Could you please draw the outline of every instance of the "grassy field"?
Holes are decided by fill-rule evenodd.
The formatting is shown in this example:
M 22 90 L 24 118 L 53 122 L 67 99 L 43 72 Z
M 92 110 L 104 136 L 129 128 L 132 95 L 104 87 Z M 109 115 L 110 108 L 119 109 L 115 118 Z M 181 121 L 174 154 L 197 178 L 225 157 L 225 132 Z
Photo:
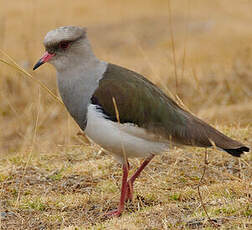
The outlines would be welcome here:
M 96 54 L 102 59 L 127 67 L 143 74 L 169 94 L 177 95 L 188 109 L 226 134 L 250 146 L 252 142 L 252 33 L 251 25 L 252 17 L 252 2 L 247 0 L 191 0 L 177 1 L 159 0 L 132 0 L 124 1 L 106 0 L 82 1 L 16 0 L 8 1 L 0 0 L 0 47 L 36 78 L 46 84 L 54 93 L 58 94 L 55 82 L 55 70 L 49 65 L 45 65 L 33 74 L 32 67 L 44 51 L 42 40 L 47 31 L 63 25 L 79 25 L 88 27 L 89 36 Z M 204 149 L 191 148 L 175 149 L 156 157 L 135 183 L 135 195 L 133 203 L 128 203 L 125 213 L 119 218 L 108 219 L 103 215 L 106 211 L 116 208 L 120 195 L 121 171 L 120 165 L 109 155 L 99 151 L 99 147 L 89 144 L 82 136 L 78 135 L 79 129 L 61 104 L 57 103 L 40 86 L 4 64 L 0 64 L 0 229 L 63 229 L 67 230 L 84 229 L 211 229 L 215 228 L 208 222 L 200 201 L 197 189 L 204 167 Z M 201 187 L 202 197 L 209 215 L 220 229 L 252 229 L 252 157 L 251 153 L 238 159 L 216 150 L 208 150 L 209 162 Z M 132 159 L 132 172 L 140 163 L 141 159 Z

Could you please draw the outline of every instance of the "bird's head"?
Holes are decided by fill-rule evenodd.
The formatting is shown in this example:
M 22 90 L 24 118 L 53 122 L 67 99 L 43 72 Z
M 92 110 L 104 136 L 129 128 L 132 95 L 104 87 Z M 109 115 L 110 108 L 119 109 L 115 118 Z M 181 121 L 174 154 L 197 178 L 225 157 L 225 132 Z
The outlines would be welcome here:
M 37 69 L 38 67 L 47 62 L 48 62 L 55 66 L 56 69 L 59 70 L 63 69 L 66 66 L 68 66 L 75 62 L 79 57 L 81 55 L 92 55 L 92 52 L 90 52 L 90 46 L 86 36 L 86 29 L 82 27 L 72 26 L 67 26 L 63 27 L 60 27 L 47 33 L 44 40 L 44 44 L 46 52 L 38 62 L 34 65 L 33 70 Z

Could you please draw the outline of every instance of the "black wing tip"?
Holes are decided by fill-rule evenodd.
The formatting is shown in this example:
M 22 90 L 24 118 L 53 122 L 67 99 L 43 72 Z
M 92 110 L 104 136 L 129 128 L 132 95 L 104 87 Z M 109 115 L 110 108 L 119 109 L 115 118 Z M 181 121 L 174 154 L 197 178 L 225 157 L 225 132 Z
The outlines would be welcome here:
M 242 154 L 244 154 L 244 152 L 248 152 L 251 150 L 248 148 L 249 147 L 244 146 L 234 149 L 224 149 L 224 150 L 233 156 L 237 157 L 241 157 Z

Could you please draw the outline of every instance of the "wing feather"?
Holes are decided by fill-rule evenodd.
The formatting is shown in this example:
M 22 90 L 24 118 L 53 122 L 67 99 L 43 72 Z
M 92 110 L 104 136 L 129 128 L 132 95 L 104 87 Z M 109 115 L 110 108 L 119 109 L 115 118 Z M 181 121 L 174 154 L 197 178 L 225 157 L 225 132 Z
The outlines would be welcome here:
M 146 131 L 178 144 L 205 147 L 210 147 L 214 141 L 216 146 L 226 150 L 227 149 L 234 149 L 243 147 L 244 145 L 237 141 L 233 140 L 180 107 L 176 102 L 162 92 L 159 88 L 142 76 L 130 70 L 111 64 L 109 64 L 107 69 L 99 83 L 99 86 L 92 96 L 91 102 L 99 106 L 108 119 L 113 121 L 117 121 L 115 110 L 112 98 L 115 98 L 121 123 L 131 123 L 145 129 Z

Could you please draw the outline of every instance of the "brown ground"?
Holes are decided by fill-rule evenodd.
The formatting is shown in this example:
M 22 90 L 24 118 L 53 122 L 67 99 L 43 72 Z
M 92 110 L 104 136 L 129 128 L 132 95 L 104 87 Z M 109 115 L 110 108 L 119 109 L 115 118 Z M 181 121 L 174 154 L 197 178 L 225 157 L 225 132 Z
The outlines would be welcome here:
M 46 64 L 33 74 L 30 70 L 43 52 L 42 40 L 46 32 L 60 25 L 82 25 L 89 28 L 89 36 L 96 54 L 103 59 L 129 68 L 143 74 L 159 86 L 167 93 L 178 94 L 187 108 L 228 135 L 251 146 L 252 96 L 252 31 L 251 27 L 252 15 L 252 2 L 246 0 L 170 1 L 170 10 L 168 0 L 139 0 L 117 1 L 113 0 L 87 1 L 76 0 L 72 1 L 49 0 L 37 1 L 18 0 L 6 1 L 0 0 L 0 49 L 5 51 L 36 78 L 42 81 L 57 95 L 54 69 Z M 125 212 L 120 218 L 106 219 L 103 213 L 116 207 L 119 197 L 121 171 L 119 166 L 110 155 L 99 153 L 99 147 L 87 145 L 81 136 L 76 135 L 79 130 L 64 108 L 53 99 L 33 81 L 25 79 L 23 75 L 0 62 L 0 195 L 1 229 L 172 229 L 213 228 L 208 222 L 199 200 L 197 188 L 204 167 L 204 150 L 195 148 L 185 149 L 176 149 L 155 158 L 136 183 L 134 203 L 128 204 Z M 252 229 L 252 158 L 251 153 L 240 159 L 234 158 L 225 153 L 209 150 L 209 164 L 201 187 L 203 199 L 209 214 L 221 229 Z M 132 160 L 133 169 L 139 164 L 140 160 Z

